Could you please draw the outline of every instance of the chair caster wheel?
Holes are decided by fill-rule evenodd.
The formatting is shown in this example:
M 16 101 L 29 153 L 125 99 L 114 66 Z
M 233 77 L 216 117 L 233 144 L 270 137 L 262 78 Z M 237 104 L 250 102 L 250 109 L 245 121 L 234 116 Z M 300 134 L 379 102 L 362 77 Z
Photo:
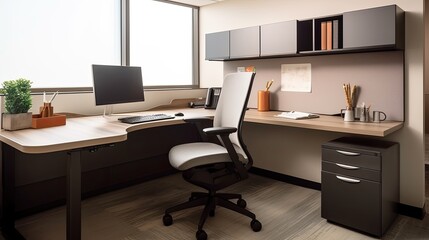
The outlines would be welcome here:
M 238 199 L 237 204 L 238 206 L 242 208 L 246 208 L 247 204 L 245 200 L 243 199 Z
M 171 215 L 169 214 L 165 214 L 163 217 L 163 223 L 165 226 L 169 226 L 173 224 L 173 219 Z
M 250 224 L 252 229 L 254 232 L 258 232 L 262 229 L 262 225 L 258 220 L 254 219 L 255 220 L 252 220 Z
M 205 231 L 203 230 L 198 230 L 196 234 L 196 239 L 199 240 L 206 240 L 208 236 L 207 235 Z

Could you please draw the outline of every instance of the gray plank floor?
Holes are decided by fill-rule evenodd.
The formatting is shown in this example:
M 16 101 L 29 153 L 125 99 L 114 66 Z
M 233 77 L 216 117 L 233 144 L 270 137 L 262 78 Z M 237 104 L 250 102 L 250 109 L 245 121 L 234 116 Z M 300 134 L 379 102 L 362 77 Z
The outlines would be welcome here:
M 327 239 L 331 240 L 342 239 L 375 239 L 360 233 L 329 223 L 324 219 L 320 217 L 320 192 L 254 175 L 249 179 L 229 188 L 225 192 L 241 192 L 248 203 L 248 209 L 254 212 L 263 225 L 262 231 L 257 233 L 253 232 L 250 227 L 248 218 L 222 208 L 218 208 L 215 217 L 207 219 L 204 229 L 208 235 L 210 240 L 257 239 L 283 240 L 288 239 Z M 180 174 L 177 174 L 94 197 L 83 201 L 82 208 L 82 239 L 95 240 L 118 240 L 195 239 L 195 232 L 201 209 L 196 208 L 173 214 L 174 224 L 168 227 L 163 226 L 161 219 L 165 208 L 172 206 L 188 199 L 190 192 L 199 189 L 183 181 Z M 21 219 L 17 221 L 17 229 L 29 240 L 54 240 L 65 239 L 65 207 L 60 207 Z M 382 239 L 429 239 L 429 217 L 420 220 L 400 215 Z

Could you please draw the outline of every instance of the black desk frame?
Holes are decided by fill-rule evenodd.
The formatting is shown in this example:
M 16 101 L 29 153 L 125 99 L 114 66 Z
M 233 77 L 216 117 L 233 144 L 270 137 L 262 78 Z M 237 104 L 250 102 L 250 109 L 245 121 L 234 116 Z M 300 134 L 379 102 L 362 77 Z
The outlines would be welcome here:
M 26 239 L 15 229 L 15 153 L 16 149 L 4 143 L 1 143 L 1 149 L 2 154 L 1 158 L 2 176 L 2 184 L 3 188 L 1 194 L 2 194 L 1 215 L 1 230 L 5 239 L 17 240 Z M 81 240 L 81 153 L 82 149 L 68 152 L 67 167 L 67 207 L 66 240 Z

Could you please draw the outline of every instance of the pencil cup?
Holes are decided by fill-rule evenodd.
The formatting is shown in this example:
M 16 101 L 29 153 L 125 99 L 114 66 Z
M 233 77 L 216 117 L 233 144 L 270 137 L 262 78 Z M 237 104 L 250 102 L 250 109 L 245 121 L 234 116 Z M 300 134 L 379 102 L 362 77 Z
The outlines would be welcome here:
M 268 91 L 261 90 L 259 91 L 258 92 L 258 111 L 269 111 L 270 109 L 270 92 Z
M 360 121 L 363 122 L 368 122 L 370 121 L 369 108 L 364 108 L 366 107 L 362 108 L 361 116 L 360 117 Z
M 349 109 L 342 109 L 341 111 L 342 115 L 344 112 L 344 119 L 342 119 L 346 122 L 353 122 L 354 120 L 354 111 Z
M 41 118 L 46 117 L 52 117 L 53 113 L 53 106 L 52 108 L 51 103 L 44 103 L 44 105 L 43 106 L 39 108 L 40 112 L 40 116 Z

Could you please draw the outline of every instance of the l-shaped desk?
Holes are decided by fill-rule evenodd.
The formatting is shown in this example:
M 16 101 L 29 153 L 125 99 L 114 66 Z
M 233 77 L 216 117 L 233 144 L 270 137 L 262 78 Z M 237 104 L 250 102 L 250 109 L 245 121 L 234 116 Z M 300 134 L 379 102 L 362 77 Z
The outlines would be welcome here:
M 173 114 L 177 112 L 183 112 L 185 117 L 178 117 L 174 119 L 136 124 L 131 125 L 119 122 L 117 118 L 121 116 L 130 114 L 119 114 L 107 117 L 95 116 L 68 118 L 65 126 L 39 129 L 28 129 L 16 131 L 0 131 L 2 171 L 3 186 L 1 211 L 2 215 L 2 232 L 6 239 L 24 239 L 15 228 L 15 205 L 14 152 L 17 150 L 25 153 L 34 154 L 62 151 L 68 151 L 69 155 L 67 162 L 67 221 L 66 236 L 68 240 L 81 239 L 81 167 L 80 154 L 84 150 L 106 146 L 119 142 L 126 141 L 128 132 L 138 131 L 149 128 L 180 124 L 184 124 L 183 118 L 200 117 L 214 117 L 214 111 L 200 108 L 193 109 L 187 108 L 166 109 L 134 113 L 130 115 L 140 115 L 158 113 Z M 320 115 L 320 118 L 297 120 L 286 119 L 274 116 L 280 113 L 276 111 L 261 112 L 251 109 L 246 112 L 245 122 L 285 126 L 362 135 L 383 137 L 403 127 L 403 122 L 387 121 L 380 123 L 344 122 L 340 117 Z

